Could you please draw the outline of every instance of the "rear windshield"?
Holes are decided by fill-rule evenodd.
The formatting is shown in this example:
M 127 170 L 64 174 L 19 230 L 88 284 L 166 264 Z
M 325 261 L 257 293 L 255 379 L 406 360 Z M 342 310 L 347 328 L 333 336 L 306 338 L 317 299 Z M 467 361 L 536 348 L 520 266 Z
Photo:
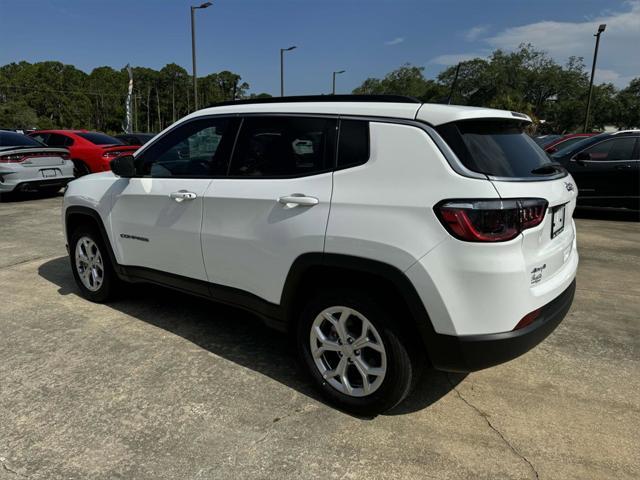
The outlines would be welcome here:
M 4 147 L 7 146 L 20 146 L 39 147 L 43 146 L 43 144 L 34 139 L 22 134 L 14 132 L 4 131 L 0 131 L 0 146 Z
M 97 145 L 123 145 L 124 143 L 120 140 L 105 134 L 101 133 L 93 132 L 87 133 L 77 133 L 77 135 Z
M 552 168 L 546 169 L 551 163 L 550 158 L 523 129 L 523 124 L 519 122 L 496 120 L 478 120 L 457 122 L 441 125 L 437 130 L 462 162 L 469 170 L 493 176 L 518 178 L 527 177 L 538 177 L 541 175 L 558 173 Z

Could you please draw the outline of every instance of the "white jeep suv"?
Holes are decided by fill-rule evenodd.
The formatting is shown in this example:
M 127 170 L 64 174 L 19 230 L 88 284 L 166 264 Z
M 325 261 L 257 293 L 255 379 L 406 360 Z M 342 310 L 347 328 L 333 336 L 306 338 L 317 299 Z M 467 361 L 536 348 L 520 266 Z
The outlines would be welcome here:
M 166 129 L 134 154 L 112 160 L 112 171 L 90 175 L 70 183 L 65 195 L 63 218 L 73 274 L 84 297 L 96 302 L 108 301 L 122 282 L 152 282 L 253 311 L 273 327 L 293 333 L 302 361 L 327 399 L 345 410 L 369 415 L 392 408 L 406 397 L 425 363 L 445 371 L 472 371 L 507 361 L 529 350 L 553 331 L 569 310 L 574 294 L 578 257 L 572 216 L 578 193 L 570 174 L 550 160 L 522 129 L 531 121 L 526 115 L 509 111 L 422 103 L 405 97 L 324 96 L 234 102 L 197 111 Z

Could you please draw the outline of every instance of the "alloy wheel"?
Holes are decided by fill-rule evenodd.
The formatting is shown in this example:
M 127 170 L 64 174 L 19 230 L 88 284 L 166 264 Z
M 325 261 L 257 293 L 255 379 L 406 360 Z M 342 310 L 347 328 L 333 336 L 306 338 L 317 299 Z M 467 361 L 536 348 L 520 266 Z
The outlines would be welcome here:
M 326 382 L 341 393 L 354 397 L 368 396 L 377 390 L 383 382 L 387 369 L 387 354 L 380 335 L 374 326 L 364 315 L 353 309 L 343 306 L 334 306 L 325 309 L 318 315 L 311 326 L 309 339 L 312 358 L 316 367 Z
M 76 242 L 75 255 L 76 270 L 83 285 L 89 290 L 93 292 L 99 290 L 103 283 L 105 274 L 103 261 L 100 250 L 95 242 L 87 236 L 83 236 Z

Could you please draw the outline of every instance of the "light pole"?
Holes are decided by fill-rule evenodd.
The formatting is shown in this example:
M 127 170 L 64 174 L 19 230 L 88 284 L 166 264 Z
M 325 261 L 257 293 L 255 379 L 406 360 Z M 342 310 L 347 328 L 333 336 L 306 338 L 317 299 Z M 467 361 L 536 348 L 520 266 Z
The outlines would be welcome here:
M 280 52 L 280 96 L 283 97 L 284 95 L 284 52 L 293 50 L 297 48 L 296 46 L 291 46 L 291 47 L 283 49 L 281 47 Z
M 340 74 L 345 73 L 345 70 L 341 70 L 339 71 L 334 71 L 333 74 L 332 91 L 332 95 L 335 95 L 336 91 L 336 75 Z
M 606 24 L 601 24 L 598 28 L 597 33 L 593 35 L 596 37 L 596 41 L 593 60 L 590 82 L 586 111 L 584 125 L 584 132 L 588 134 L 588 125 L 589 121 L 590 107 L 592 96 L 593 84 L 598 52 L 599 45 L 600 39 L 600 35 L 604 32 L 606 28 Z
M 191 26 L 192 48 L 192 63 L 193 77 L 194 99 L 194 111 L 198 109 L 198 93 L 197 82 L 196 59 L 196 53 L 195 30 L 195 10 L 199 9 L 203 9 L 207 8 L 213 4 L 210 2 L 205 2 L 198 6 L 190 6 L 191 18 Z

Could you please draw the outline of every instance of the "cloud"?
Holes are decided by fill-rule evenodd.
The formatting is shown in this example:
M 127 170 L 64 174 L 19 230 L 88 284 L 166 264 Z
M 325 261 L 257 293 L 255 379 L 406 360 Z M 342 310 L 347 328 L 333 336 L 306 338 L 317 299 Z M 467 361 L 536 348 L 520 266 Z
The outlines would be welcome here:
M 470 28 L 465 34 L 465 39 L 468 41 L 474 41 L 488 32 L 490 26 L 486 25 L 480 25 Z
M 428 64 L 442 65 L 446 66 L 455 65 L 461 62 L 477 58 L 485 58 L 488 54 L 478 52 L 476 53 L 446 54 L 438 56 L 430 60 Z
M 490 47 L 511 50 L 515 49 L 522 43 L 532 43 L 535 48 L 547 51 L 557 61 L 564 62 L 570 56 L 582 56 L 589 67 L 593 56 L 594 40 L 593 35 L 597 29 L 598 25 L 603 23 L 607 25 L 606 31 L 602 34 L 598 62 L 601 67 L 602 77 L 596 76 L 596 83 L 610 81 L 619 86 L 625 86 L 629 79 L 640 74 L 640 56 L 632 53 L 633 46 L 640 44 L 640 0 L 626 1 L 622 11 L 607 10 L 592 19 L 576 22 L 544 21 L 508 28 L 485 40 Z
M 388 41 L 385 41 L 384 44 L 390 46 L 397 45 L 402 43 L 405 41 L 405 37 L 397 37 L 393 39 Z

